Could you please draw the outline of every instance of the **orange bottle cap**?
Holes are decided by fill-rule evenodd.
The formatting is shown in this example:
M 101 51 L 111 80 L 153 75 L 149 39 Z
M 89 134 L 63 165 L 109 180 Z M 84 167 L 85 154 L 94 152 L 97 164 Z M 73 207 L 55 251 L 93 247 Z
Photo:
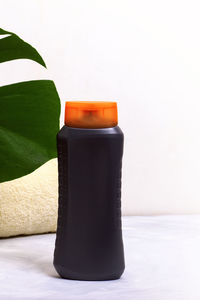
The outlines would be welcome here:
M 117 109 L 117 102 L 91 101 L 67 101 L 65 104 L 65 125 L 70 127 L 81 128 L 105 128 L 117 126 L 118 122 Z

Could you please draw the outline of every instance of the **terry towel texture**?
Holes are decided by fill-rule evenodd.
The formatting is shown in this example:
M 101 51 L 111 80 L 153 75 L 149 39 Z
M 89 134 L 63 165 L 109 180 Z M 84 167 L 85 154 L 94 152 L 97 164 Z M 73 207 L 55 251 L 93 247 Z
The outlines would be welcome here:
M 20 235 L 37 234 L 35 233 L 56 232 L 57 222 L 58 196 L 58 184 L 57 159 L 55 158 L 47 162 L 33 172 L 27 175 L 11 181 L 0 183 L 0 237 L 6 237 Z

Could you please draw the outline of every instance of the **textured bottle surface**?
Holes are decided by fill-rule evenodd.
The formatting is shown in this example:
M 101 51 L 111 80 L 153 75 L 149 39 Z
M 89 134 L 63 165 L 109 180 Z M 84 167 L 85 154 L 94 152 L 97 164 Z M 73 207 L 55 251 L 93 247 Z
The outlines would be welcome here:
M 123 150 L 123 134 L 118 126 L 112 128 L 94 129 L 72 128 L 64 125 L 57 136 L 58 161 L 59 175 L 59 198 L 58 223 L 54 256 L 54 266 L 61 277 L 65 278 L 81 280 L 103 280 L 116 279 L 120 277 L 124 270 L 124 256 L 121 226 L 121 169 Z

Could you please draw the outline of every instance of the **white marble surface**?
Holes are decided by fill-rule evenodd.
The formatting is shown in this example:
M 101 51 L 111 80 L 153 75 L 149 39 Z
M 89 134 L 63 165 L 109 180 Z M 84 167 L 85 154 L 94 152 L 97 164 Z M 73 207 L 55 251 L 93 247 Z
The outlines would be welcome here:
M 189 216 L 166 216 L 144 217 L 123 217 L 123 232 L 125 249 L 126 269 L 124 274 L 121 279 L 113 281 L 103 281 L 97 282 L 77 281 L 67 280 L 59 278 L 52 264 L 54 246 L 55 238 L 55 234 L 48 234 L 5 239 L 0 239 L 0 300 L 15 299 L 25 300 L 34 299 L 62 300 L 66 299 L 73 300 L 77 299 L 84 300 L 118 300 L 200 300 L 200 215 Z

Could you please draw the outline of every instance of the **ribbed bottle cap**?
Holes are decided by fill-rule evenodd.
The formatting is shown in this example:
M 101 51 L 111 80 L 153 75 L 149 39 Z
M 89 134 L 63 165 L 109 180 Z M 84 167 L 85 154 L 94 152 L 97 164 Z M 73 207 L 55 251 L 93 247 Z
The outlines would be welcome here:
M 91 101 L 67 101 L 65 105 L 65 125 L 70 127 L 81 128 L 105 128 L 117 126 L 118 122 L 117 111 L 117 102 Z

